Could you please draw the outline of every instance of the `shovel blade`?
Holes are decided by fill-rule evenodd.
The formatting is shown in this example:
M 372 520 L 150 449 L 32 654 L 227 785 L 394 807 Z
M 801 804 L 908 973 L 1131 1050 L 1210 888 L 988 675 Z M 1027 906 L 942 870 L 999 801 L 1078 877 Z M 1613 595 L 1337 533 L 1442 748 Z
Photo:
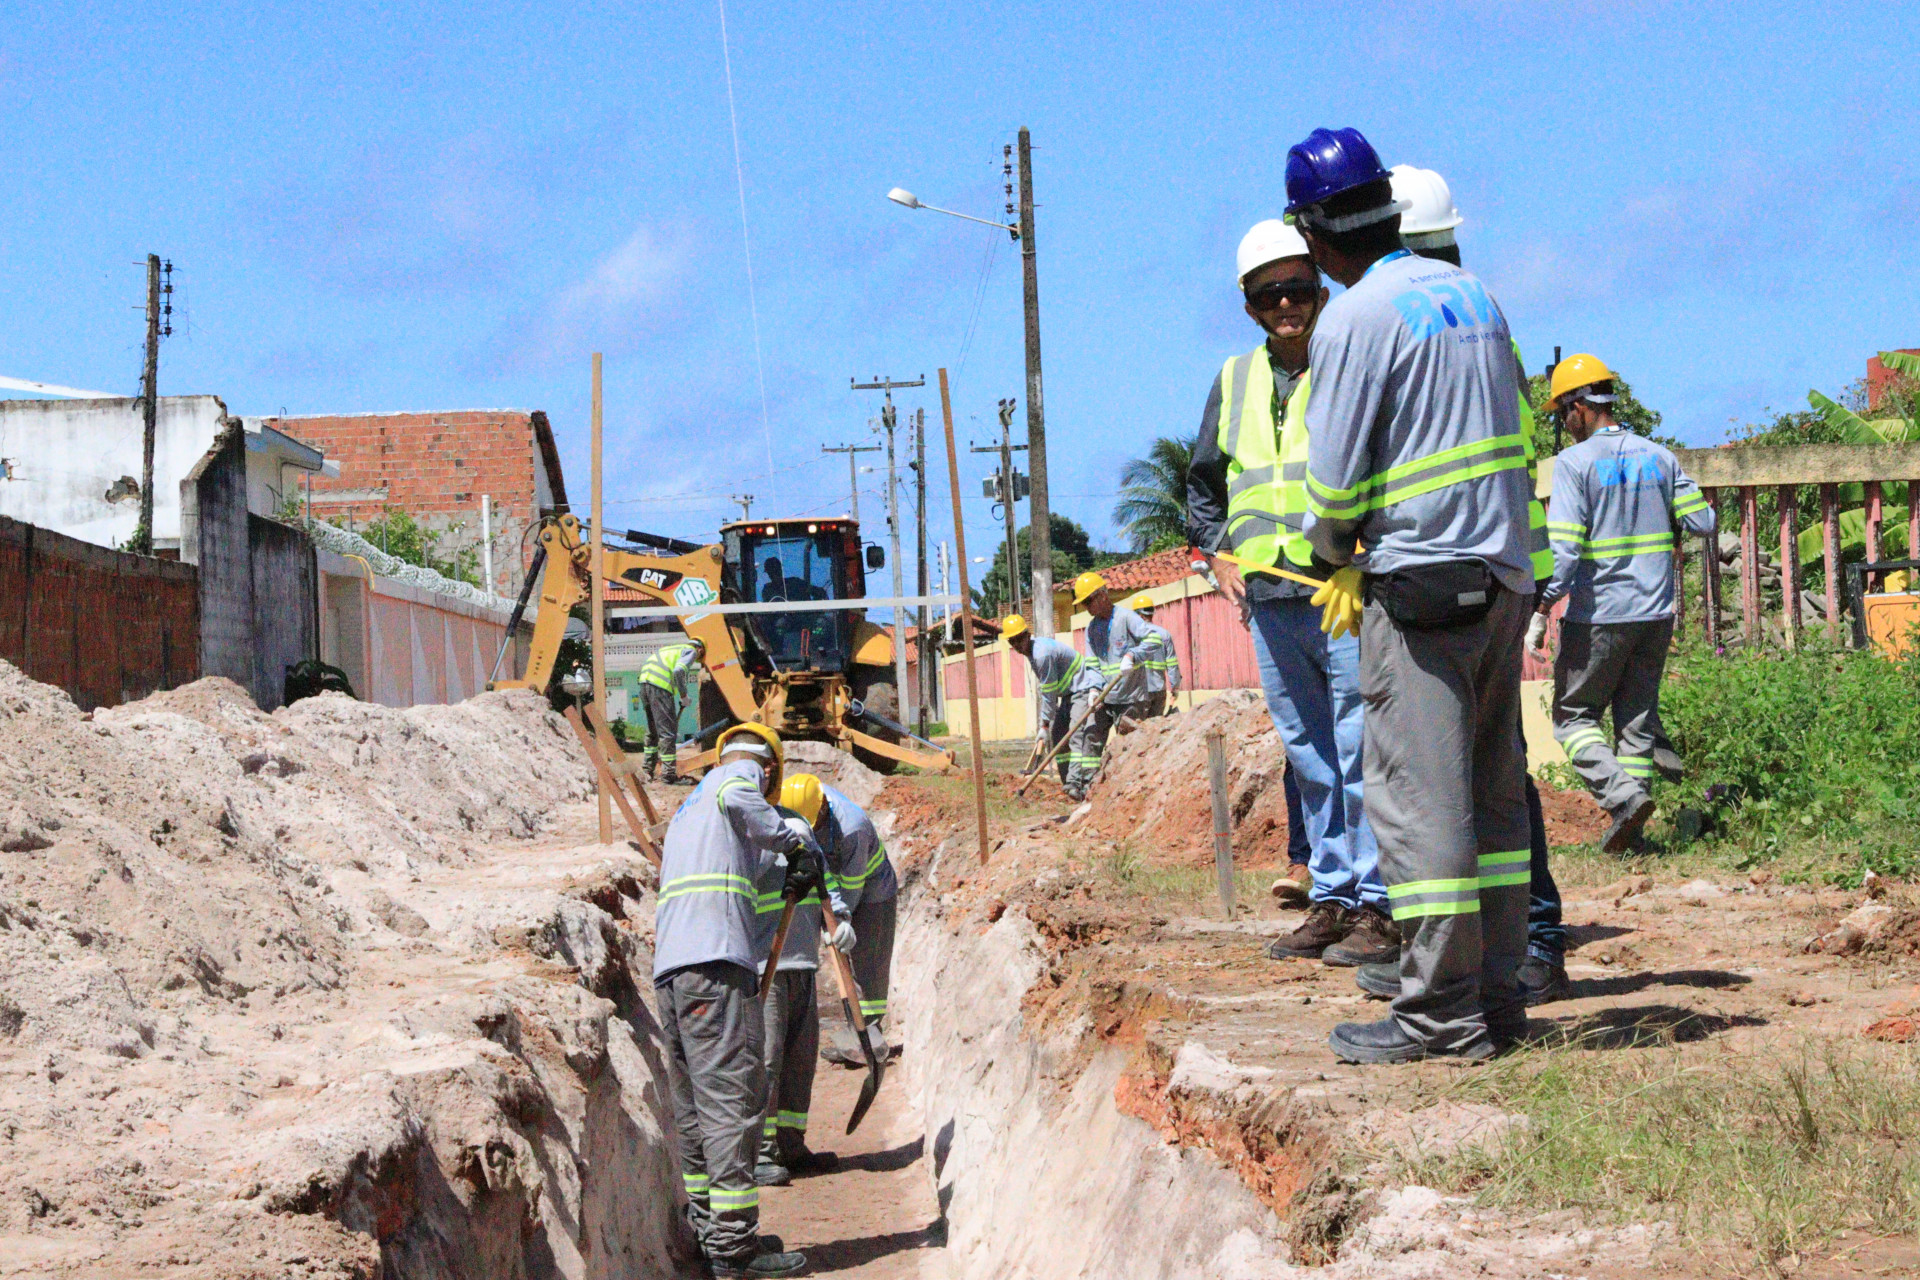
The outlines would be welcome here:
M 854 1027 L 867 1063 L 868 1073 L 848 1122 L 845 1133 L 852 1134 L 863 1119 L 875 1100 L 884 1076 L 884 1067 L 875 1050 L 868 1035 L 854 1020 L 850 1003 L 843 998 L 842 1003 L 850 1025 Z

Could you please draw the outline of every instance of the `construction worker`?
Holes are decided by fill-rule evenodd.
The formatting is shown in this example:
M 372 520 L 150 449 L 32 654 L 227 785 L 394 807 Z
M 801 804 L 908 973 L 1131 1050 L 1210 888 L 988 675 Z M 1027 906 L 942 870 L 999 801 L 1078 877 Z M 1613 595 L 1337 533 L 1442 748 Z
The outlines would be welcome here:
M 1131 609 L 1113 604 L 1104 579 L 1092 570 L 1077 576 L 1072 587 L 1074 604 L 1085 608 L 1091 617 L 1086 629 L 1087 658 L 1074 678 L 1074 693 L 1087 695 L 1091 707 L 1095 698 L 1099 703 L 1089 716 L 1083 713 L 1068 749 L 1074 756 L 1065 785 L 1070 798 L 1083 800 L 1101 766 L 1106 741 L 1114 724 L 1144 689 L 1145 663 L 1158 650 L 1158 639 Z
M 1656 770 L 1656 747 L 1665 741 L 1658 710 L 1658 693 L 1672 631 L 1674 604 L 1672 552 L 1676 530 L 1706 536 L 1717 529 L 1714 509 L 1667 448 L 1629 432 L 1614 416 L 1614 375 L 1597 357 L 1579 353 L 1555 365 L 1547 407 L 1560 414 L 1575 443 L 1556 457 L 1548 529 L 1556 562 L 1552 579 L 1539 597 L 1526 639 L 1530 650 L 1543 650 L 1550 607 L 1567 599 L 1554 666 L 1553 730 L 1571 762 L 1611 821 L 1601 846 L 1609 854 L 1628 850 L 1655 808 L 1647 787 Z M 1610 709 L 1614 730 L 1610 743 L 1602 723 Z
M 1313 392 L 1307 403 L 1306 536 L 1323 586 L 1314 594 L 1329 635 L 1360 631 L 1360 687 L 1365 697 L 1365 800 L 1394 917 L 1403 934 L 1400 987 L 1385 1021 L 1338 1025 L 1329 1039 L 1338 1058 L 1357 1063 L 1404 1062 L 1431 1055 L 1483 1058 L 1525 1034 L 1525 1010 L 1516 975 L 1525 950 L 1529 850 L 1524 758 L 1517 733 L 1523 632 L 1534 585 L 1529 543 L 1527 460 L 1518 414 L 1519 388 L 1508 323 L 1481 283 L 1463 269 L 1413 255 L 1399 240 L 1400 205 L 1374 149 L 1357 130 L 1316 130 L 1288 152 L 1287 217 L 1301 230 L 1316 264 L 1347 290 L 1323 308 L 1311 338 Z M 1364 544 L 1366 573 L 1353 561 Z
M 827 893 L 836 925 L 829 944 L 847 955 L 854 949 L 856 935 L 851 906 L 842 896 L 833 856 L 816 840 L 814 820 L 823 806 L 822 785 L 816 775 L 801 773 L 784 777 L 778 802 L 783 818 L 823 853 L 824 889 L 815 889 L 797 902 L 764 1006 L 764 1057 L 769 1091 L 764 1108 L 761 1149 L 753 1176 L 759 1186 L 788 1185 L 793 1174 L 826 1172 L 838 1166 L 837 1154 L 809 1150 L 805 1139 L 820 1036 L 816 991 L 823 921 L 821 892 Z M 782 884 L 763 887 L 758 900 L 758 928 L 769 951 L 785 906 Z
M 1061 742 L 1091 699 L 1091 692 L 1075 693 L 1076 678 L 1088 659 L 1068 643 L 1048 637 L 1035 637 L 1023 616 L 1012 613 L 1001 620 L 1001 634 L 1011 649 L 1030 662 L 1039 697 L 1036 755 L 1043 755 Z M 1069 781 L 1072 758 L 1070 751 L 1060 751 L 1055 760 L 1063 786 Z
M 1169 702 L 1182 683 L 1182 676 L 1172 631 L 1153 622 L 1155 603 L 1149 594 L 1141 592 L 1126 603 L 1158 639 L 1158 647 L 1154 654 L 1144 661 L 1145 677 L 1145 693 L 1133 706 L 1132 713 L 1137 719 L 1152 718 L 1166 714 Z
M 761 888 L 775 883 L 788 901 L 798 902 L 822 887 L 823 875 L 815 843 L 785 822 L 769 799 L 779 793 L 784 751 L 774 730 L 751 722 L 724 730 L 716 744 L 718 763 L 678 808 L 665 835 L 655 927 L 654 983 L 670 1072 L 671 1100 L 691 1224 L 714 1277 L 771 1277 L 795 1274 L 805 1266 L 804 1255 L 767 1248 L 757 1233 L 759 1193 L 754 1174 L 767 1098 L 762 1009 L 758 992 L 769 940 L 758 925 Z
M 836 788 L 821 785 L 822 802 L 813 812 L 813 831 L 826 859 L 827 874 L 850 909 L 855 940 L 849 958 L 858 989 L 857 998 L 870 1043 L 883 1060 L 893 1051 L 887 1043 L 883 1025 L 888 1012 L 891 959 L 896 922 L 898 879 L 876 828 L 867 812 Z M 833 1042 L 820 1055 L 829 1061 L 851 1067 L 864 1067 L 865 1058 L 849 1026 L 836 1022 Z
M 691 637 L 687 643 L 666 646 L 656 651 L 641 668 L 640 681 L 648 730 L 643 757 L 649 778 L 654 777 L 661 762 L 665 764 L 665 783 L 678 785 L 677 758 L 678 724 L 682 706 L 697 697 L 698 682 L 705 654 L 705 642 Z
M 1528 1005 L 1545 1004 L 1569 995 L 1572 988 L 1563 964 L 1567 935 L 1562 918 L 1561 896 L 1551 871 L 1542 803 L 1536 783 L 1529 772 L 1525 779 L 1530 834 L 1529 895 L 1527 952 L 1517 978 Z M 1389 170 L 1394 198 L 1406 206 L 1401 215 L 1401 241 L 1417 255 L 1462 266 L 1456 230 L 1463 222 L 1445 178 L 1436 171 L 1398 164 Z M 1529 505 L 1529 547 L 1537 598 L 1553 571 L 1553 554 L 1548 543 L 1545 510 L 1537 495 L 1533 410 L 1527 398 L 1525 366 L 1516 341 L 1513 350 L 1520 387 L 1519 415 L 1526 448 L 1531 498 Z M 1391 972 L 1363 970 L 1358 976 L 1364 989 L 1391 997 L 1399 989 L 1397 964 Z M 1516 724 L 1525 751 L 1524 717 Z
M 1328 637 L 1310 600 L 1312 590 L 1257 565 L 1308 575 L 1313 555 L 1300 530 L 1308 507 L 1303 483 L 1308 445 L 1309 343 L 1328 295 L 1299 232 L 1276 219 L 1252 227 L 1240 243 L 1235 260 L 1246 313 L 1268 335 L 1260 347 L 1226 361 L 1209 394 L 1187 481 L 1189 539 L 1207 558 L 1224 595 L 1241 605 L 1252 634 L 1265 698 L 1299 792 L 1309 856 L 1308 916 L 1297 929 L 1268 946 L 1275 959 L 1315 958 L 1342 967 L 1391 960 L 1398 955 L 1399 933 L 1388 911 L 1388 893 L 1378 871 L 1378 852 L 1366 815 L 1362 774 L 1364 706 L 1359 680 L 1360 646 L 1354 636 Z M 1218 554 L 1229 547 L 1239 566 Z

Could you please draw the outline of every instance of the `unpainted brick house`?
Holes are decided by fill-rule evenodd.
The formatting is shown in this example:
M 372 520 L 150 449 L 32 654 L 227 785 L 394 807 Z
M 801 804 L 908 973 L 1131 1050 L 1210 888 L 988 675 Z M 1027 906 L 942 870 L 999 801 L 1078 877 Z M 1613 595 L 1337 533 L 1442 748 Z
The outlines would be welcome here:
M 566 510 L 567 500 L 559 457 L 547 416 L 543 411 L 485 410 L 298 416 L 259 419 L 263 423 L 318 449 L 341 468 L 338 478 L 313 477 L 311 490 L 313 516 L 355 529 L 379 518 L 386 507 L 401 509 L 441 537 L 441 554 L 481 545 L 485 499 L 495 594 L 515 595 L 535 545 L 529 531 L 543 511 Z

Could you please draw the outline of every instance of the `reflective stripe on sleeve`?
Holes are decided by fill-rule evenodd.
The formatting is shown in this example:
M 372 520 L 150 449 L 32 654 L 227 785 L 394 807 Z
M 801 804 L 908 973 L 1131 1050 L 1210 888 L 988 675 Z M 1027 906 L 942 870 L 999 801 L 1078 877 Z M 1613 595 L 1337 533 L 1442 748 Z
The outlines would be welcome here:
M 1530 849 L 1521 849 L 1480 855 L 1478 859 L 1480 888 L 1484 889 L 1526 885 L 1530 884 Z

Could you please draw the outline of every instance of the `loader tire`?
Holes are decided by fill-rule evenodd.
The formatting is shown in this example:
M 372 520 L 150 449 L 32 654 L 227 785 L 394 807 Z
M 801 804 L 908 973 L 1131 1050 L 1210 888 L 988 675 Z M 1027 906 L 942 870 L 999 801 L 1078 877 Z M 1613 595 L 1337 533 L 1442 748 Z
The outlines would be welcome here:
M 876 679 L 869 681 L 855 680 L 853 693 L 865 707 L 891 720 L 898 720 L 898 702 L 896 688 L 891 680 Z M 883 775 L 893 774 L 901 762 L 876 754 L 855 743 L 851 752 L 859 762 Z M 898 733 L 858 716 L 852 726 L 863 732 L 891 743 L 900 742 Z

